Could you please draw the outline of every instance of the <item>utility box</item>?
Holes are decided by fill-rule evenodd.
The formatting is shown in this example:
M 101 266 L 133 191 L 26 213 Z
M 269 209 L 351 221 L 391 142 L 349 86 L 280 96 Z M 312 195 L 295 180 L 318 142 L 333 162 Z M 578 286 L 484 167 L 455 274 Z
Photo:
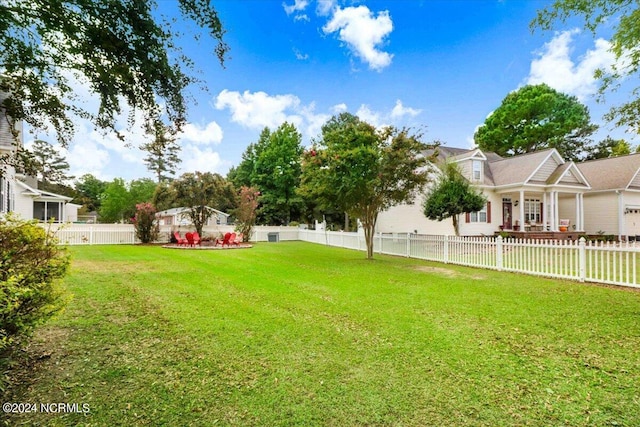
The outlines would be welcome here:
M 275 242 L 275 243 L 279 242 L 279 233 L 277 232 L 272 232 L 268 233 L 268 242 Z

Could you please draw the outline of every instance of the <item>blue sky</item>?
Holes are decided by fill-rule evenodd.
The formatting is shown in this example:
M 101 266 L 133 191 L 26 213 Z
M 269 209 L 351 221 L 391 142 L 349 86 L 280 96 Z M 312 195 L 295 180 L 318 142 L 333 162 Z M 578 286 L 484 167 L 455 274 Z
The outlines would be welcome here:
M 438 140 L 452 147 L 472 147 L 475 130 L 508 93 L 528 83 L 545 82 L 558 90 L 575 95 L 591 109 L 592 121 L 603 126 L 598 139 L 610 134 L 638 143 L 631 136 L 602 122 L 602 115 L 611 104 L 597 104 L 593 96 L 597 86 L 592 77 L 593 69 L 612 63 L 605 41 L 579 29 L 578 22 L 566 24 L 553 32 L 531 31 L 528 26 L 538 10 L 551 1 L 498 0 L 388 1 L 292 0 L 223 0 L 214 2 L 227 31 L 226 42 L 232 47 L 224 69 L 220 66 L 207 39 L 186 48 L 207 88 L 191 87 L 190 94 L 189 124 L 180 138 L 183 162 L 179 173 L 197 170 L 226 174 L 230 167 L 238 164 L 247 145 L 256 141 L 263 126 L 274 128 L 286 120 L 297 125 L 305 145 L 318 135 L 321 124 L 335 113 L 348 111 L 377 126 L 388 124 L 423 128 L 425 141 Z M 78 134 L 66 153 L 73 176 L 91 173 L 104 180 L 120 177 L 126 180 L 152 176 L 141 161 L 144 154 L 135 148 L 144 138 L 142 132 L 131 130 L 126 135 L 133 148 L 122 147 L 115 137 L 94 132 L 89 124 L 78 122 Z M 161 11 L 172 14 L 173 3 L 160 1 Z

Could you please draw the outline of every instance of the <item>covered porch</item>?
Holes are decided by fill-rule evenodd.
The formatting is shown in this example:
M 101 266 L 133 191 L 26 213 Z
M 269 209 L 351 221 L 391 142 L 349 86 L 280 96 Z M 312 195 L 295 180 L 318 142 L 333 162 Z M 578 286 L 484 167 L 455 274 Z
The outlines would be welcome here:
M 584 233 L 584 191 L 564 188 L 547 189 L 521 188 L 520 189 L 500 192 L 502 200 L 502 222 L 499 227 L 501 231 L 536 234 L 546 236 L 541 238 L 565 238 L 562 234 L 554 236 L 558 233 Z

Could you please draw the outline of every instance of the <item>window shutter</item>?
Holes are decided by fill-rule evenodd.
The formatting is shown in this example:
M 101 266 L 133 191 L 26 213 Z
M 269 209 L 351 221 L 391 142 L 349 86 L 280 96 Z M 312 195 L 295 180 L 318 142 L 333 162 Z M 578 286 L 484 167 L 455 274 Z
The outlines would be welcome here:
M 491 202 L 488 201 L 487 204 L 487 223 L 491 223 Z
M 540 220 L 541 224 L 544 224 L 544 205 L 541 201 L 540 206 Z
M 468 212 L 466 213 L 465 214 L 465 222 L 468 223 L 470 222 L 470 213 Z

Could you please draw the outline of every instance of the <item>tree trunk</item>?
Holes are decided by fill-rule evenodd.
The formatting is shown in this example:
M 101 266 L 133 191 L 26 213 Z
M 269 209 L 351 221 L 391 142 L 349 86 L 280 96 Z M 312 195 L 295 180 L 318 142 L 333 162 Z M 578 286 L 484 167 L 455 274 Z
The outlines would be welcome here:
M 377 217 L 377 212 L 372 213 L 368 212 L 363 215 L 362 221 L 367 249 L 367 259 L 373 259 L 374 247 L 374 233 Z
M 454 228 L 455 235 L 458 236 L 459 236 L 459 227 L 458 216 L 454 214 L 452 217 L 453 224 Z

